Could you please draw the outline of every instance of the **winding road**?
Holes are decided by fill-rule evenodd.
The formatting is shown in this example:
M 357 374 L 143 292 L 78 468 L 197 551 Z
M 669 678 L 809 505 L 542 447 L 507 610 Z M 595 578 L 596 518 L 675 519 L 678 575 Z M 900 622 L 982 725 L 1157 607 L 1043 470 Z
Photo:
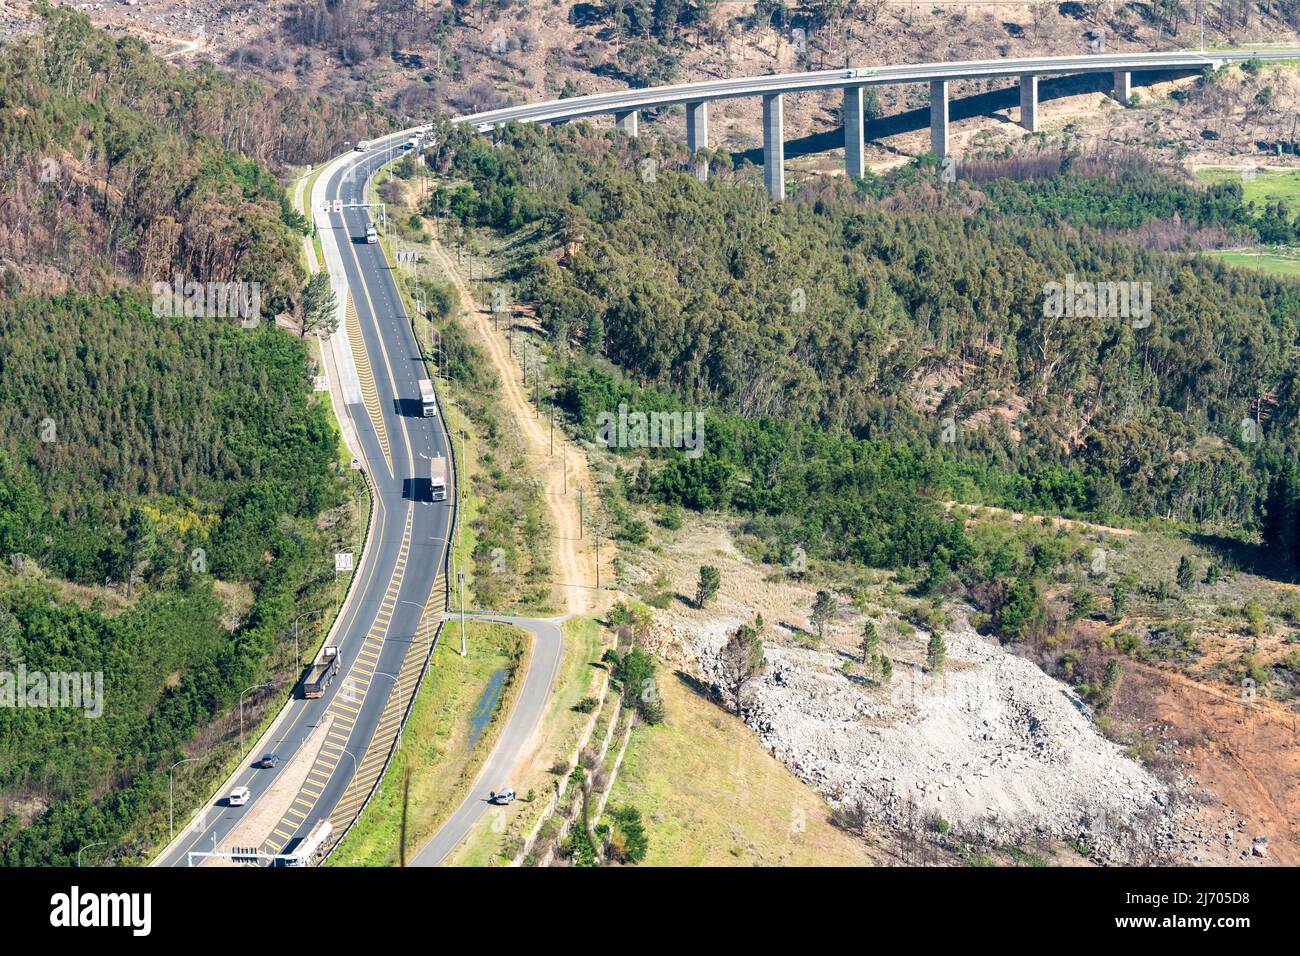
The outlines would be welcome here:
M 293 698 L 219 793 L 157 858 L 156 864 L 185 866 L 203 860 L 197 854 L 255 846 L 267 856 L 289 853 L 319 820 L 331 820 L 335 842 L 365 806 L 387 763 L 439 633 L 446 606 L 448 538 L 452 530 L 457 489 L 442 503 L 428 500 L 431 458 L 451 456 L 441 417 L 423 418 L 417 381 L 425 376 L 421 355 L 381 245 L 365 243 L 368 210 L 347 205 L 364 203 L 368 177 L 395 154 L 405 134 L 379 139 L 371 151 L 342 156 L 321 172 L 311 200 L 343 319 L 338 333 L 325 346 L 331 350 L 346 430 L 355 441 L 371 487 L 374 506 L 369 539 L 348 598 L 327 642 L 340 646 L 342 671 L 320 699 Z M 251 796 L 245 806 L 229 807 L 224 797 L 234 785 L 247 786 Z M 255 769 L 251 762 L 265 751 L 275 752 L 282 762 L 274 769 Z M 281 778 L 292 766 L 302 781 L 285 800 Z M 261 801 L 276 802 L 275 814 L 255 825 Z M 326 200 L 343 202 L 341 212 L 322 212 Z

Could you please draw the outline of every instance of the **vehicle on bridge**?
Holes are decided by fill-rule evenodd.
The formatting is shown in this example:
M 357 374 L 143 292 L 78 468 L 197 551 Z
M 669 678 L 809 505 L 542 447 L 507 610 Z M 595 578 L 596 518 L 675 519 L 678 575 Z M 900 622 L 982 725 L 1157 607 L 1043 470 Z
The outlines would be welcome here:
M 370 146 L 369 140 L 359 140 L 353 149 L 363 152 L 368 150 Z
M 309 668 L 302 682 L 302 694 L 304 698 L 319 698 L 330 685 L 340 669 L 340 659 L 338 646 L 332 645 L 325 645 L 319 658 Z

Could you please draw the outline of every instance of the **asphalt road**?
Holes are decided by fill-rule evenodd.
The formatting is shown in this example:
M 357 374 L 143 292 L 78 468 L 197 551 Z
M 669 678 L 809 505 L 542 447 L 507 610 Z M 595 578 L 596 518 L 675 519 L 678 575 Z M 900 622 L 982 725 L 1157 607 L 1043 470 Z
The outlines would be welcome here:
M 474 620 L 499 621 L 512 624 L 530 631 L 535 636 L 532 660 L 521 689 L 492 752 L 467 796 L 410 863 L 414 866 L 436 866 L 442 863 L 465 838 L 475 823 L 493 807 L 488 801 L 489 793 L 516 784 L 510 778 L 543 716 L 560 663 L 562 652 L 561 619 L 537 619 L 503 616 L 473 615 Z M 458 622 L 448 619 L 449 640 L 453 640 Z
M 266 747 L 282 759 L 278 769 L 241 768 L 234 781 L 251 789 L 248 805 L 229 808 L 222 794 L 181 839 L 174 841 L 157 863 L 185 866 L 188 851 L 228 850 L 228 836 L 264 795 L 320 722 L 331 720 L 331 732 L 293 806 L 261 847 L 267 853 L 289 852 L 320 819 L 333 818 L 337 837 L 343 823 L 357 812 L 383 768 L 384 745 L 396 737 L 395 713 L 414 690 L 419 670 L 413 666 L 431 637 L 430 622 L 442 615 L 444 562 L 455 494 L 438 504 L 428 501 L 430 463 L 433 456 L 450 457 L 440 418 L 422 418 L 418 382 L 423 373 L 419 350 L 401 304 L 391 271 L 379 245 L 364 242 L 368 210 L 355 208 L 317 218 L 337 240 L 374 386 L 369 401 L 346 406 L 363 447 L 376 497 L 369 550 L 358 568 L 354 591 L 335 637 L 343 661 L 340 674 L 320 699 L 292 699 Z M 363 202 L 367 175 L 395 154 L 387 149 L 358 153 L 328 175 L 327 195 L 347 203 Z

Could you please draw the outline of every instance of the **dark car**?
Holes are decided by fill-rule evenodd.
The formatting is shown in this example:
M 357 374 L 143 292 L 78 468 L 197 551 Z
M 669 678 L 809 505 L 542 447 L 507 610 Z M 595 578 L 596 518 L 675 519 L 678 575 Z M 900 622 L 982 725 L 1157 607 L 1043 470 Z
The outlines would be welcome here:
M 274 769 L 278 764 L 280 759 L 275 753 L 268 753 L 263 755 L 257 763 L 257 767 L 264 769 Z

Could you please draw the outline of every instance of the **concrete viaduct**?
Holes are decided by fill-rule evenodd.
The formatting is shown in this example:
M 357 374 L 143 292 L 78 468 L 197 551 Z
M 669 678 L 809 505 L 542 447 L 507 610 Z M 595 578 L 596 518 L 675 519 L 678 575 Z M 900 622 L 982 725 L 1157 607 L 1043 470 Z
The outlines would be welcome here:
M 930 87 L 931 150 L 940 157 L 950 155 L 949 84 L 955 80 L 1018 76 L 1020 85 L 1019 123 L 1028 131 L 1038 131 L 1038 80 L 1043 75 L 1100 73 L 1113 75 L 1113 95 L 1120 103 L 1129 104 L 1133 72 L 1207 69 L 1250 59 L 1269 60 L 1300 59 L 1300 50 L 1265 49 L 1232 51 L 1184 51 L 1022 58 L 857 68 L 708 81 L 595 94 L 495 110 L 457 117 L 454 122 L 470 124 L 484 132 L 511 121 L 558 123 L 598 115 L 613 115 L 616 126 L 630 136 L 637 136 L 639 111 L 685 105 L 687 146 L 692 155 L 708 146 L 708 106 L 711 101 L 743 97 L 762 97 L 765 184 L 774 199 L 784 198 L 783 95 L 829 89 L 842 89 L 846 166 L 849 176 L 861 176 L 865 169 L 863 93 L 866 86 L 926 82 Z M 707 174 L 707 167 L 700 163 L 696 174 L 702 178 Z

